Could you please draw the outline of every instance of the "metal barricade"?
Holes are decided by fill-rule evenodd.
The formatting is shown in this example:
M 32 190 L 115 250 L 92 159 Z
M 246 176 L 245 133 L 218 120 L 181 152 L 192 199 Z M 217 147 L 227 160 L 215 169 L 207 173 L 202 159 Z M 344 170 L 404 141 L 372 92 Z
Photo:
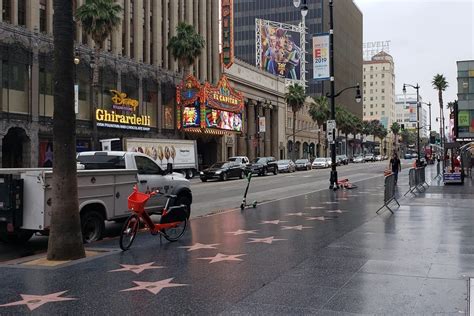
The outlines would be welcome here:
M 409 189 L 404 195 L 411 193 L 415 195 L 414 191 L 416 190 L 419 194 L 420 193 L 424 192 L 427 188 L 425 188 L 425 184 L 429 187 L 428 183 L 426 181 L 425 171 L 425 167 L 421 167 L 417 168 L 411 168 L 409 171 Z
M 409 171 L 409 190 L 403 195 L 405 196 L 409 193 L 415 194 L 412 192 L 417 188 L 416 179 L 416 169 L 414 168 L 410 168 Z
M 440 167 L 441 163 L 442 162 L 438 161 L 436 167 L 436 175 L 433 179 L 441 178 Z
M 424 166 L 425 167 L 421 167 L 420 174 L 420 182 L 419 184 L 424 187 L 425 183 L 428 188 L 429 186 L 429 185 L 426 181 L 426 167 Z
M 400 205 L 396 198 L 395 190 L 396 186 L 395 180 L 395 176 L 392 172 L 392 174 L 390 174 L 385 177 L 384 192 L 384 204 L 376 211 L 377 215 L 385 206 L 392 214 L 394 213 L 390 207 L 389 206 L 390 203 L 394 201 L 396 202 L 399 207 Z

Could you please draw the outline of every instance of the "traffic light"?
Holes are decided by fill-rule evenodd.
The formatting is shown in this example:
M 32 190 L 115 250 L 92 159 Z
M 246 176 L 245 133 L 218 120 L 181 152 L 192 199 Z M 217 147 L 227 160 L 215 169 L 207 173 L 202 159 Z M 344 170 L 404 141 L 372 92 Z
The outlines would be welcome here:
M 401 130 L 404 130 L 405 128 L 404 124 L 401 124 Z
M 431 144 L 435 144 L 436 140 L 436 139 L 435 135 L 430 135 L 429 143 Z

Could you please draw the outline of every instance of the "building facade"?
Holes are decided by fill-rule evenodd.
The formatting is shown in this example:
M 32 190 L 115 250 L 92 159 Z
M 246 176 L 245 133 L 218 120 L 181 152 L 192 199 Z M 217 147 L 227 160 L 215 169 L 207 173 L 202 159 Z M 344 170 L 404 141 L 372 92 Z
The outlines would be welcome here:
M 393 145 L 395 140 L 390 128 L 393 122 L 396 122 L 395 95 L 395 70 L 392 56 L 382 51 L 371 58 L 372 60 L 364 61 L 363 70 L 363 120 L 368 121 L 375 120 L 379 120 L 389 132 L 385 144 L 382 144 L 382 153 L 386 154 L 392 152 Z
M 457 63 L 458 99 L 458 108 L 455 114 L 456 119 L 454 123 L 457 134 L 455 130 L 456 140 L 461 141 L 472 141 L 474 138 L 474 60 L 457 61 Z
M 334 58 L 336 85 L 336 91 L 362 82 L 362 14 L 352 0 L 334 2 Z M 256 1 L 234 0 L 234 11 L 235 32 L 234 43 L 236 56 L 246 62 L 255 65 L 256 61 L 256 39 L 255 18 L 296 25 L 302 22 L 300 10 L 295 8 L 291 0 L 262 0 Z M 306 41 L 306 69 L 307 93 L 311 96 L 325 95 L 329 90 L 329 81 L 320 82 L 312 80 L 313 69 L 311 53 L 312 49 L 312 37 L 317 34 L 329 31 L 329 12 L 327 0 L 308 1 L 308 14 L 305 19 L 307 28 Z M 343 94 L 337 98 L 337 102 L 362 119 L 362 105 L 355 102 L 354 95 L 349 92 Z
M 396 121 L 406 129 L 411 129 L 416 131 L 417 125 L 416 103 L 417 101 L 416 94 L 411 94 L 401 95 L 397 94 L 395 97 Z M 419 113 L 420 121 L 420 137 L 429 137 L 429 125 L 428 112 L 422 102 Z M 421 103 L 423 97 L 419 96 L 419 100 Z

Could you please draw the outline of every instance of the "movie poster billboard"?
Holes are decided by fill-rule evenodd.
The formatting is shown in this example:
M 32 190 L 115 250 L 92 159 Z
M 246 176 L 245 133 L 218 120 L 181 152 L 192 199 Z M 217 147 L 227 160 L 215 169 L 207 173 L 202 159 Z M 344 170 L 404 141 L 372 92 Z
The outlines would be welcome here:
M 209 128 L 216 128 L 229 131 L 242 132 L 242 116 L 240 113 L 236 113 L 214 109 L 208 108 L 206 110 L 206 126 Z
M 263 70 L 286 79 L 297 81 L 301 81 L 301 67 L 303 51 L 300 43 L 301 33 L 290 29 L 287 25 L 280 23 L 257 19 L 256 21 L 257 51 L 257 67 Z
M 458 138 L 467 138 L 469 139 L 474 138 L 474 110 L 460 110 L 458 113 L 458 125 L 457 123 L 458 131 Z

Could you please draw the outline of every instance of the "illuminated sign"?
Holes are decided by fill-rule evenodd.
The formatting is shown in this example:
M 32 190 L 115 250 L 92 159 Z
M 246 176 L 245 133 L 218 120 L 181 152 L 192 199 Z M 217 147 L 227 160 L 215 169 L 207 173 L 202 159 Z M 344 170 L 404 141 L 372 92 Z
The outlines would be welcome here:
M 225 68 L 229 68 L 233 64 L 234 58 L 233 35 L 233 0 L 222 0 L 221 6 L 222 32 L 222 63 Z
M 205 89 L 205 94 L 207 102 L 209 107 L 225 111 L 240 113 L 244 107 L 243 97 L 241 93 L 237 92 L 230 87 L 228 80 L 225 76 L 223 76 L 216 87 L 212 87 L 208 84 Z
M 232 131 L 240 132 L 242 129 L 242 118 L 241 114 L 225 111 L 207 108 L 206 113 L 206 127 L 211 128 L 215 128 Z
M 147 115 L 138 115 L 132 112 L 137 111 L 139 104 L 138 100 L 128 98 L 126 93 L 120 92 L 116 90 L 109 90 L 112 94 L 111 101 L 112 99 L 112 111 L 105 109 L 96 109 L 95 115 L 97 127 L 117 128 L 144 131 L 149 131 L 151 124 L 151 117 Z
M 195 107 L 184 107 L 183 110 L 182 114 L 183 120 L 183 126 L 186 127 L 199 127 L 200 125 L 199 111 L 200 110 Z

